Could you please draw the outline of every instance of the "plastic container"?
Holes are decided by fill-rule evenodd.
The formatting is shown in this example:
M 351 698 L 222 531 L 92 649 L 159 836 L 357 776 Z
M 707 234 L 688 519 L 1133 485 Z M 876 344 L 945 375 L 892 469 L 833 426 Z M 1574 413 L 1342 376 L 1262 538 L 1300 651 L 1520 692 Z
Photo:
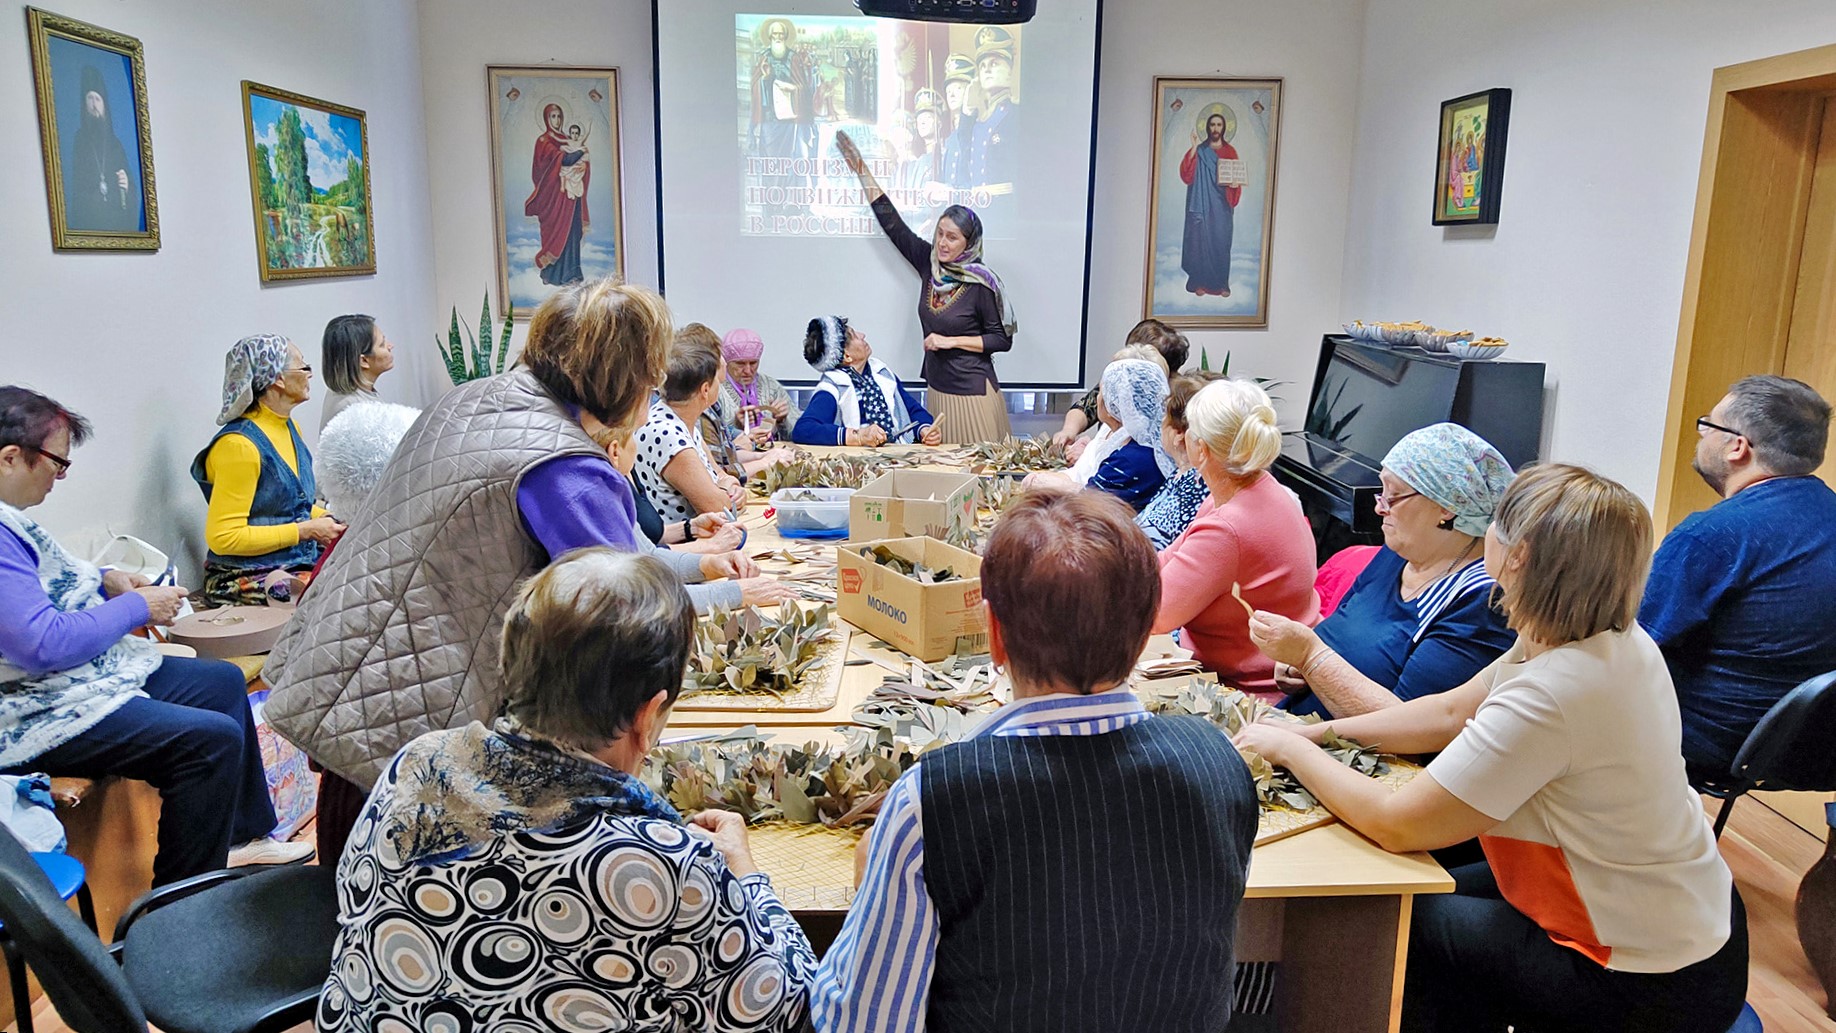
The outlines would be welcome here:
M 781 489 L 770 496 L 770 504 L 775 510 L 779 535 L 785 538 L 844 538 L 848 536 L 850 501 L 856 490 L 851 488 L 798 488 Z M 816 496 L 813 502 L 808 496 Z

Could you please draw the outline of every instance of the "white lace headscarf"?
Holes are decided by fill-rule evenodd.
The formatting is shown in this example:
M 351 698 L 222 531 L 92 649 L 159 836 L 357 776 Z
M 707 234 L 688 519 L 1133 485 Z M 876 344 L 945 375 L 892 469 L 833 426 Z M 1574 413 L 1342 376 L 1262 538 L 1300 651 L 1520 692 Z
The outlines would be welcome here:
M 1170 477 L 1177 473 L 1177 465 L 1162 445 L 1161 434 L 1169 391 L 1167 375 L 1159 366 L 1143 360 L 1128 359 L 1112 362 L 1104 371 L 1101 381 L 1101 398 L 1105 407 L 1122 424 L 1122 429 L 1133 441 L 1150 448 L 1163 475 Z

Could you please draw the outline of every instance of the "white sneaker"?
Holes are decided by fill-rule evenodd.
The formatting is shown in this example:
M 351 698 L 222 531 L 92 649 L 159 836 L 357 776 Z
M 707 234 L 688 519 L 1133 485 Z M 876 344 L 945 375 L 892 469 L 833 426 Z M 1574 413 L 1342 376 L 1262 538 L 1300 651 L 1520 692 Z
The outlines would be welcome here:
M 232 848 L 229 852 L 226 867 L 237 867 L 249 865 L 279 865 L 301 863 L 311 859 L 316 852 L 312 844 L 301 842 L 279 842 L 266 837 L 262 837 Z

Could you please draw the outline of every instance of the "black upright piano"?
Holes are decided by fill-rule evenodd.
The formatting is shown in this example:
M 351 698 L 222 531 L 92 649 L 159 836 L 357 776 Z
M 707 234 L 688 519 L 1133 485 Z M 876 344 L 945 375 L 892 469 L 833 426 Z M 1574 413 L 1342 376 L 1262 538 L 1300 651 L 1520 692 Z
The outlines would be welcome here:
M 1381 543 L 1380 522 L 1372 502 L 1381 489 L 1379 473 L 1383 456 L 1406 433 L 1442 421 L 1466 426 L 1498 448 L 1515 469 L 1538 459 L 1541 439 L 1545 366 L 1541 363 L 1504 360 L 1467 360 L 1410 347 L 1396 348 L 1356 341 L 1342 334 L 1324 336 L 1303 430 L 1285 434 L 1283 452 L 1272 467 L 1276 477 L 1299 495 L 1313 525 L 1322 559 L 1348 544 Z

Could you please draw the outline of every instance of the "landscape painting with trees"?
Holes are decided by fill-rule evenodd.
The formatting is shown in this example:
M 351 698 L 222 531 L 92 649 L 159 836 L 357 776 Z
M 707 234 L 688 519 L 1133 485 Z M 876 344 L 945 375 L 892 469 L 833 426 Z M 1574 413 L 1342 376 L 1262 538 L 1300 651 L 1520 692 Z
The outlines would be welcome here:
M 243 90 L 256 233 L 262 281 L 374 273 L 375 263 L 367 157 L 367 131 L 362 111 L 244 81 Z

